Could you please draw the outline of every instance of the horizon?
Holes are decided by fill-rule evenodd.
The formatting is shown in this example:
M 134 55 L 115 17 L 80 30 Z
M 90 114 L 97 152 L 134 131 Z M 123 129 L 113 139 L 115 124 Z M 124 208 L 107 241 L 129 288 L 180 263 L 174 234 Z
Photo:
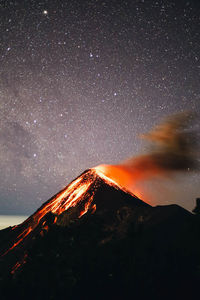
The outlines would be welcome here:
M 0 215 L 0 230 L 4 229 L 10 226 L 13 226 L 18 225 L 23 222 L 27 217 L 28 219 L 28 216 L 20 215 Z

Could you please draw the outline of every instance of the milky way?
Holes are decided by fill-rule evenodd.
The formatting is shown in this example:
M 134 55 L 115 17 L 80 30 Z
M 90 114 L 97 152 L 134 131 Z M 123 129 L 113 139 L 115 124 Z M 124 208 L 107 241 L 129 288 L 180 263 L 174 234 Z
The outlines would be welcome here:
M 146 132 L 165 116 L 178 111 L 193 110 L 199 113 L 200 107 L 200 33 L 199 29 L 200 1 L 47 1 L 16 1 L 0 1 L 0 167 L 0 213 L 18 214 L 30 213 L 85 169 L 103 163 L 116 163 L 122 159 L 144 151 L 145 147 L 138 138 L 139 133 Z M 190 184 L 199 181 L 198 176 L 193 175 Z M 196 195 L 200 191 L 195 187 Z

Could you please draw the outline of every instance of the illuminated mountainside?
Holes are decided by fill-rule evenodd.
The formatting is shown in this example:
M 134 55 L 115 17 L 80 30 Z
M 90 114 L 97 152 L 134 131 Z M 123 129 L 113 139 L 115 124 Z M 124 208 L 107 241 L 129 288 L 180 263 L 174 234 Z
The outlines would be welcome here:
M 27 238 L 37 227 L 40 223 L 40 229 L 48 230 L 48 226 L 45 217 L 47 214 L 52 213 L 51 222 L 56 223 L 59 215 L 71 208 L 76 208 L 76 212 L 75 217 L 78 218 L 82 217 L 89 210 L 93 212 L 96 210 L 96 206 L 97 204 L 99 210 L 103 206 L 107 207 L 111 206 L 114 208 L 119 204 L 109 202 L 104 204 L 104 199 L 102 199 L 96 204 L 96 194 L 98 193 L 98 189 L 104 185 L 108 185 L 118 190 L 124 191 L 124 193 L 129 194 L 135 198 L 135 204 L 140 205 L 147 205 L 136 197 L 137 196 L 132 195 L 121 187 L 115 182 L 111 179 L 107 177 L 102 173 L 94 168 L 86 171 L 61 191 L 54 196 L 49 200 L 42 205 L 39 209 L 19 226 L 15 226 L 11 229 L 17 232 L 12 244 L 8 249 L 0 254 L 4 256 L 16 247 L 25 241 Z
M 200 247 L 200 225 L 199 218 L 179 206 L 175 205 L 152 207 L 127 191 L 113 180 L 107 177 L 97 167 L 86 171 L 65 188 L 41 206 L 36 212 L 20 225 L 0 231 L 0 248 L 2 255 L 0 261 L 0 283 L 1 299 L 134 299 L 138 298 L 143 299 L 162 299 L 190 297 L 196 293 L 200 277 L 199 267 L 200 263 L 199 255 Z

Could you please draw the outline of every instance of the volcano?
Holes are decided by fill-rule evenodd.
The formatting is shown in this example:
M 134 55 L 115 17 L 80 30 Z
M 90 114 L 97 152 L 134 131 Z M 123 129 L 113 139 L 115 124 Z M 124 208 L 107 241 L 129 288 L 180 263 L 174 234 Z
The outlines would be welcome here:
M 133 299 L 140 297 L 156 299 L 185 296 L 190 297 L 196 293 L 200 277 L 200 261 L 199 257 L 200 243 L 200 218 L 177 205 L 161 206 L 153 207 L 140 199 L 103 173 L 97 167 L 84 172 L 61 191 L 46 202 L 32 215 L 20 225 L 8 228 L 0 231 L 1 244 L 0 277 L 1 299 L 9 299 L 13 298 L 22 299 L 114 299 Z
M 107 209 L 114 209 L 121 206 L 123 197 L 118 196 L 116 200 L 112 201 L 112 198 L 108 201 L 110 191 L 119 191 L 119 194 L 124 193 L 128 199 L 131 198 L 131 202 L 133 202 L 132 196 L 134 199 L 134 205 L 138 206 L 142 205 L 147 206 L 147 204 L 126 190 L 111 179 L 106 176 L 98 170 L 94 168 L 94 169 L 87 170 L 73 181 L 66 187 L 46 202 L 32 215 L 20 225 L 12 227 L 12 230 L 17 233 L 10 246 L 8 249 L 1 253 L 2 257 L 19 245 L 24 243 L 28 238 L 28 237 L 33 235 L 35 231 L 42 230 L 48 230 L 49 222 L 57 223 L 60 219 L 60 215 L 64 212 L 69 211 L 69 215 L 73 209 L 73 218 L 79 218 L 89 211 L 93 213 L 98 205 L 98 210 Z M 102 194 L 99 198 L 99 191 L 104 190 L 105 198 Z

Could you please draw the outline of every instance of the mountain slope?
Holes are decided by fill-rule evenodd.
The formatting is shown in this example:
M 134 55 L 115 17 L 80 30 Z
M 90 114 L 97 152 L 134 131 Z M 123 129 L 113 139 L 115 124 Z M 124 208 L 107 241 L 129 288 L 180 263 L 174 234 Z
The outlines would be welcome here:
M 177 205 L 152 207 L 121 188 L 104 176 L 92 169 L 85 172 L 71 183 L 68 187 L 49 200 L 34 214 L 21 225 L 13 229 L 0 230 L 1 246 L 3 255 L 0 262 L 0 287 L 2 299 L 96 299 L 164 299 L 192 298 L 198 290 L 198 284 L 200 280 L 200 261 L 199 257 L 200 243 L 200 219 Z M 32 228 L 26 236 L 22 235 L 28 232 L 27 228 Z M 22 236 L 22 241 L 18 242 Z
M 98 173 L 95 169 L 91 169 L 84 172 L 61 191 L 47 201 L 32 215 L 20 225 L 10 228 L 11 233 L 8 242 L 4 241 L 0 249 L 3 256 L 22 244 L 39 230 L 48 230 L 49 224 L 56 223 L 59 217 L 62 213 L 74 208 L 74 218 L 78 218 L 84 215 L 89 210 L 95 211 L 98 205 L 98 210 L 105 209 L 113 209 L 124 204 L 123 201 L 129 201 L 133 202 L 133 196 L 134 198 L 134 206 L 149 206 L 145 203 L 119 186 L 110 179 L 98 171 Z M 114 195 L 111 195 L 117 191 L 118 191 L 116 199 L 112 199 Z M 125 193 L 126 197 L 122 197 Z

